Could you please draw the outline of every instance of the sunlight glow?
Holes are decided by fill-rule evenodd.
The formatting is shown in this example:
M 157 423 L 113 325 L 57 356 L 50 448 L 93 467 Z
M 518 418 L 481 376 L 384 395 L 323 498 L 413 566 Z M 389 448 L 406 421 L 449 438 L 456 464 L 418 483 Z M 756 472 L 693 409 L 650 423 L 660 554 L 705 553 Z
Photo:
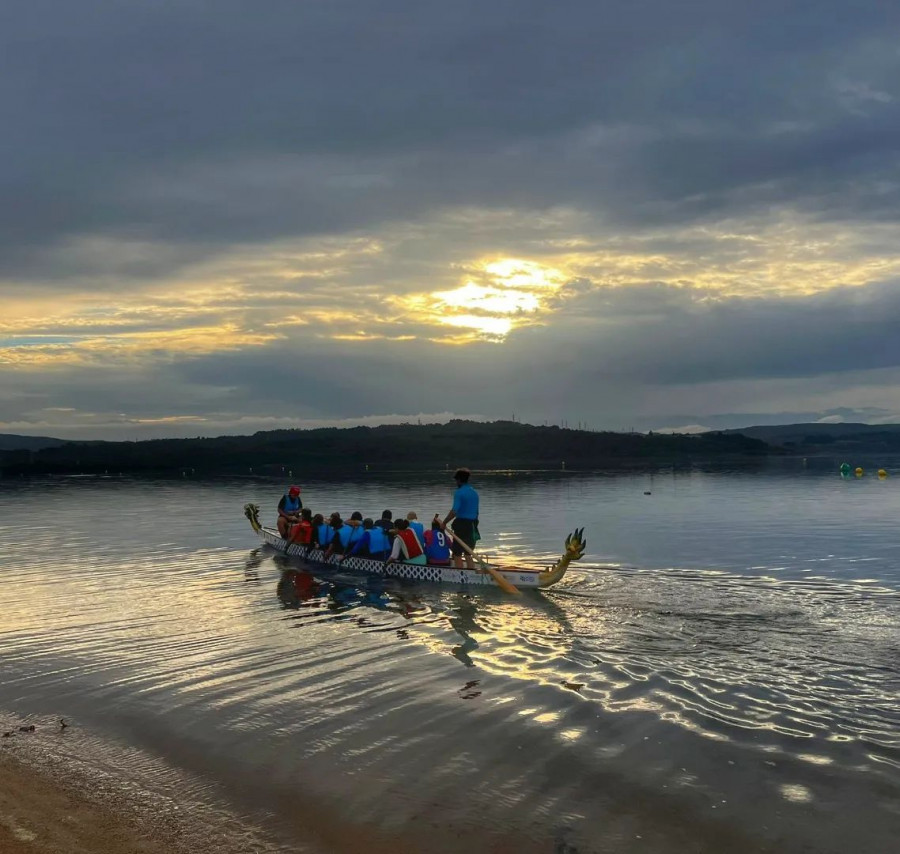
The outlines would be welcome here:
M 821 222 L 787 210 L 755 218 L 671 227 L 650 231 L 606 231 L 576 210 L 556 210 L 538 217 L 532 212 L 465 209 L 424 224 L 397 223 L 376 234 L 323 237 L 239 246 L 180 268 L 175 262 L 170 279 L 149 275 L 141 281 L 131 262 L 157 258 L 155 247 L 115 241 L 88 242 L 74 247 L 82 264 L 110 267 L 98 284 L 54 290 L 50 297 L 28 287 L 28 282 L 0 282 L 9 289 L 0 321 L 0 366 L 33 369 L 161 361 L 228 351 L 264 348 L 278 341 L 297 341 L 310 337 L 346 342 L 427 341 L 455 347 L 481 342 L 501 343 L 521 328 L 552 324 L 558 312 L 570 323 L 607 323 L 602 313 L 586 316 L 564 309 L 593 290 L 613 294 L 631 286 L 688 289 L 698 303 L 734 298 L 799 297 L 838 288 L 861 287 L 900 278 L 899 228 L 894 223 L 868 223 L 864 229 L 849 223 Z M 476 226 L 481 246 L 526 246 L 530 257 L 473 249 L 470 240 Z M 111 300 L 111 283 L 119 284 L 116 264 L 122 262 L 124 287 Z
M 467 328 L 471 331 L 471 339 L 502 341 L 514 328 L 536 322 L 541 314 L 549 309 L 549 304 L 569 278 L 558 269 L 544 266 L 532 261 L 513 258 L 481 260 L 465 271 L 469 274 L 460 286 L 450 290 L 436 291 L 429 295 L 417 295 L 408 301 L 417 311 L 424 312 L 434 322 L 454 327 Z
M 504 283 L 507 287 L 539 289 L 556 289 L 564 282 L 564 276 L 560 271 L 540 265 L 534 262 L 512 258 L 507 258 L 484 264 L 484 269 L 487 274 Z
M 524 311 L 536 311 L 540 305 L 538 298 L 533 294 L 518 290 L 505 290 L 493 287 L 480 286 L 471 281 L 453 291 L 436 292 L 434 295 L 444 306 L 452 308 L 477 308 L 489 313 L 508 314 Z
M 514 322 L 510 318 L 463 314 L 451 315 L 441 318 L 442 323 L 453 326 L 469 328 L 488 337 L 506 337 L 512 328 Z

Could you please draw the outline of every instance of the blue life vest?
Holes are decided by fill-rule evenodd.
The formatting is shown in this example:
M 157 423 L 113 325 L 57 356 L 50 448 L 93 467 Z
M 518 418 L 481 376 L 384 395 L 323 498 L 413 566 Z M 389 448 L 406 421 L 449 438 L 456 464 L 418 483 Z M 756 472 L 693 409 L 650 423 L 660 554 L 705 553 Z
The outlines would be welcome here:
M 334 536 L 334 530 L 329 524 L 320 524 L 317 528 L 318 541 L 321 548 L 326 548 L 331 542 Z
M 420 542 L 424 542 L 424 525 L 420 522 L 412 520 L 414 521 L 409 521 L 409 527 L 414 530 Z
M 283 511 L 287 513 L 297 513 L 301 508 L 301 502 L 299 496 L 296 498 L 292 498 L 287 494 L 285 494 Z
M 353 526 L 345 524 L 337 531 L 341 543 L 344 549 L 347 549 L 362 538 L 363 530 L 360 526 Z
M 425 552 L 429 562 L 445 562 L 449 561 L 451 552 L 448 538 L 442 531 L 436 530 L 429 530 L 424 538 Z
M 380 556 L 390 551 L 390 543 L 388 538 L 382 528 L 376 526 L 369 530 L 369 551 L 372 556 Z

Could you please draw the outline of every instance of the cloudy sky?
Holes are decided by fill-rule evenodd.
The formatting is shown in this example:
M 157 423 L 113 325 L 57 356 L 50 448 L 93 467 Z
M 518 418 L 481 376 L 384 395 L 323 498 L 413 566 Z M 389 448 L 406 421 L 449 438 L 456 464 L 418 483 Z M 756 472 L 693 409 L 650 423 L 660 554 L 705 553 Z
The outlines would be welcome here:
M 30 0 L 5 4 L 0 14 L 0 432 L 99 438 L 214 435 L 288 426 L 481 417 L 617 429 L 732 425 L 799 420 L 900 421 L 900 4 L 862 0 L 700 0 L 682 4 L 659 0 L 255 0 Z

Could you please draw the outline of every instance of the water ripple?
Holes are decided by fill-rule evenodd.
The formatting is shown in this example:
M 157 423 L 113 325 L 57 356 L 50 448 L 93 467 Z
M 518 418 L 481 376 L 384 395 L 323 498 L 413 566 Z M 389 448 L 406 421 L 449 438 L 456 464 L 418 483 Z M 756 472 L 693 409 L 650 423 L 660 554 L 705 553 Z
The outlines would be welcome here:
M 273 780 L 295 785 L 296 763 L 317 771 L 316 785 L 342 792 L 361 816 L 377 812 L 375 792 L 395 778 L 427 778 L 429 790 L 450 798 L 476 772 L 489 781 L 493 808 L 529 810 L 529 815 L 590 812 L 567 770 L 608 789 L 610 769 L 641 788 L 709 794 L 721 787 L 799 805 L 817 804 L 826 781 L 869 793 L 871 810 L 880 810 L 900 789 L 900 663 L 900 593 L 868 570 L 860 578 L 797 572 L 801 560 L 772 560 L 753 571 L 686 565 L 647 569 L 613 561 L 585 562 L 571 571 L 564 587 L 522 598 L 327 572 L 312 574 L 270 550 L 204 540 L 217 515 L 207 508 L 185 528 L 185 498 L 172 488 L 156 508 L 164 543 L 130 521 L 109 543 L 90 521 L 118 508 L 122 496 L 101 492 L 94 505 L 74 506 L 64 560 L 57 532 L 39 526 L 0 526 L 0 544 L 11 568 L 0 574 L 5 703 L 58 704 L 113 715 L 155 747 L 178 740 L 197 764 L 226 759 L 246 775 L 262 767 Z M 553 559 L 548 547 L 509 525 L 495 550 L 506 555 L 533 541 L 536 562 Z M 416 793 L 395 793 L 398 815 L 416 815 Z M 722 768 L 753 767 L 747 782 L 729 781 Z M 346 776 L 365 775 L 367 782 L 347 790 Z M 534 773 L 532 752 L 539 743 L 542 773 Z M 249 539 L 242 526 L 235 542 Z

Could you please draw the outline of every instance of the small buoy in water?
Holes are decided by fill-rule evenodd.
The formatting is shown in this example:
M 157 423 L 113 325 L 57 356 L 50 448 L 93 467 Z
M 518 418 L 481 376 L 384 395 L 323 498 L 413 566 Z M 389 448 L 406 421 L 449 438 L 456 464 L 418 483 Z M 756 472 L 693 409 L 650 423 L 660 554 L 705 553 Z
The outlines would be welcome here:
M 879 469 L 877 473 L 878 477 L 882 479 L 887 477 L 887 471 L 883 469 Z
M 849 464 L 845 462 L 840 465 L 839 469 L 842 474 L 848 474 L 852 468 Z
M 651 495 L 651 491 L 644 491 L 643 495 Z
M 857 467 L 854 471 L 855 475 L 858 477 L 862 477 L 864 473 L 864 469 L 861 467 Z

